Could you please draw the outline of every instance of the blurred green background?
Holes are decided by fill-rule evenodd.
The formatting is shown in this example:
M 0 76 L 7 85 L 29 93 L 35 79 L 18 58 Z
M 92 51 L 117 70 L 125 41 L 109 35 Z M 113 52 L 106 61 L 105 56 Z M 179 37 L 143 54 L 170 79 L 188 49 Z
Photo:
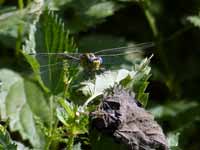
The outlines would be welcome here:
M 165 133 L 179 133 L 179 144 L 181 149 L 186 150 L 200 150 L 200 94 L 199 96 L 200 75 L 200 1 L 196 0 L 176 0 L 172 1 L 166 0 L 78 0 L 45 0 L 44 5 L 57 14 L 62 19 L 74 38 L 77 45 L 80 50 L 85 49 L 92 49 L 99 50 L 105 48 L 110 48 L 122 46 L 131 43 L 151 42 L 155 42 L 156 46 L 146 51 L 144 55 L 148 56 L 153 53 L 154 56 L 151 62 L 152 70 L 152 76 L 149 81 L 150 83 L 146 91 L 150 93 L 150 98 L 148 102 L 147 108 L 151 111 L 162 126 Z M 20 46 L 27 35 L 27 23 L 30 19 L 29 14 L 20 13 L 23 9 L 27 8 L 31 0 L 22 1 L 4 0 L 0 0 L 0 68 L 9 68 L 23 73 L 26 67 L 25 62 L 20 55 Z

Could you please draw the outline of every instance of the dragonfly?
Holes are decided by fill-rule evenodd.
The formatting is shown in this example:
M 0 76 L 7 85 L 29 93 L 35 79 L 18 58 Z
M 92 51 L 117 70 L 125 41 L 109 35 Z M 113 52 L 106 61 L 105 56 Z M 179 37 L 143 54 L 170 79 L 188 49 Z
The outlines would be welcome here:
M 142 50 L 144 50 L 155 46 L 156 45 L 152 42 L 147 42 L 143 43 L 135 44 L 131 46 L 126 46 L 113 48 L 105 49 L 100 50 L 93 53 L 92 52 L 78 53 L 64 53 L 66 52 L 56 53 L 51 52 L 49 53 L 32 53 L 28 54 L 31 55 L 36 56 L 36 58 L 46 57 L 53 58 L 61 58 L 61 60 L 71 60 L 78 63 L 83 69 L 83 70 L 91 72 L 96 72 L 101 70 L 103 65 L 106 64 L 105 60 L 109 60 L 105 58 L 112 58 L 117 56 L 122 57 L 120 56 L 130 55 L 134 53 L 142 53 Z M 46 65 L 42 65 L 40 66 L 41 70 L 41 74 L 45 72 L 45 68 L 47 68 L 50 66 L 55 68 L 56 69 L 65 62 L 57 61 L 54 63 L 50 63 Z

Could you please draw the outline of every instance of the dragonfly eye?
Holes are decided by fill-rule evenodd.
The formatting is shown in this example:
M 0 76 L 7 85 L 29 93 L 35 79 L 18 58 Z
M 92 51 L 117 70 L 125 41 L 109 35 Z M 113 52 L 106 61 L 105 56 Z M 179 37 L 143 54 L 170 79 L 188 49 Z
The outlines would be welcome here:
M 103 62 L 103 61 L 102 57 L 99 56 L 97 57 L 101 65 Z

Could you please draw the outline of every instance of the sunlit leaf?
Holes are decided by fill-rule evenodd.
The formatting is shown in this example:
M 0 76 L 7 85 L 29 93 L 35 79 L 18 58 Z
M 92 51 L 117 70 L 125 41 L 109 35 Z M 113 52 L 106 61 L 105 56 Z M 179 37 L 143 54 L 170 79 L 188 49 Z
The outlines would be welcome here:
M 51 66 L 51 64 L 54 64 L 58 62 L 63 61 L 62 60 L 54 56 L 44 57 L 34 57 L 34 55 L 30 56 L 29 53 L 54 53 L 66 51 L 67 52 L 72 52 L 76 50 L 75 45 L 72 38 L 69 36 L 69 32 L 65 30 L 64 24 L 62 22 L 54 13 L 47 10 L 46 10 L 42 16 L 41 16 L 40 20 L 37 25 L 33 25 L 30 31 L 28 39 L 26 41 L 25 45 L 23 46 L 23 50 L 25 54 L 25 57 L 31 66 L 35 75 L 36 78 L 42 87 L 47 91 L 48 91 L 48 89 L 55 94 L 61 92 L 63 92 L 65 84 L 64 82 L 70 81 L 71 79 L 71 73 L 77 68 L 75 67 L 72 69 L 64 68 L 61 63 L 61 65 L 57 67 Z M 45 71 L 41 70 L 40 67 L 42 65 L 49 65 Z M 65 75 L 64 69 L 65 69 L 67 73 Z
M 28 139 L 33 146 L 36 147 L 43 147 L 45 142 L 45 139 L 41 132 L 37 127 L 35 123 L 34 116 L 36 116 L 40 117 L 43 122 L 48 124 L 50 122 L 49 109 L 46 97 L 44 95 L 42 89 L 32 82 L 22 78 L 21 76 L 14 72 L 10 70 L 5 69 L 1 69 L 0 72 L 0 79 L 2 82 L 2 89 L 3 89 L 0 96 L 1 96 L 1 111 L 5 113 L 0 115 L 10 119 L 9 125 L 11 131 L 18 131 L 22 137 L 24 139 Z
M 115 86 L 113 85 L 118 84 L 124 79 L 128 76 L 132 74 L 134 72 L 129 72 L 128 70 L 122 69 L 121 70 L 113 71 L 108 71 L 102 74 L 98 75 L 95 77 L 95 81 L 90 81 L 82 82 L 81 84 L 83 87 L 78 90 L 82 91 L 86 96 L 97 95 L 102 94 L 104 91 L 105 90 L 109 88 Z
M 90 7 L 86 12 L 86 13 L 88 16 L 92 16 L 97 18 L 101 18 L 106 17 L 112 15 L 115 9 L 115 6 L 113 2 L 109 1 L 105 2 L 97 3 L 97 4 Z
M 178 146 L 179 144 L 179 137 L 180 133 L 178 132 L 174 132 L 176 133 L 172 132 L 168 134 L 167 138 L 168 142 L 168 146 L 170 147 L 170 150 L 179 150 Z
M 10 46 L 14 46 L 13 44 L 9 44 L 11 43 L 11 39 L 10 39 L 6 41 L 7 38 L 4 37 L 9 37 L 14 38 L 14 39 L 18 37 L 19 25 L 22 30 L 22 32 L 21 34 L 23 35 L 29 31 L 27 31 L 29 24 L 32 24 L 35 19 L 39 16 L 42 10 L 43 4 L 43 0 L 32 1 L 27 7 L 21 10 L 15 9 L 17 8 L 13 9 L 12 7 L 2 14 L 0 12 L 0 34 L 4 36 L 1 37 L 3 37 L 2 39 L 0 38 L 6 45 Z
M 195 26 L 198 27 L 200 27 L 200 13 L 199 15 L 193 16 L 188 16 L 186 19 Z

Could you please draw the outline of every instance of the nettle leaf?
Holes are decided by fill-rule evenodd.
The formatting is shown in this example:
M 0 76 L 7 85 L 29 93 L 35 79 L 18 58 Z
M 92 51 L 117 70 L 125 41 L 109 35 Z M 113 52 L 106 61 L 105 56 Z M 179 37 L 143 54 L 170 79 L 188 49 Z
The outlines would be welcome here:
M 25 56 L 27 60 L 30 64 L 32 68 L 36 78 L 42 87 L 43 87 L 47 92 L 49 88 L 51 92 L 55 94 L 63 91 L 65 85 L 64 80 L 70 81 L 72 76 L 71 74 L 76 73 L 75 69 L 77 68 L 75 67 L 69 71 L 67 67 L 67 62 L 65 66 L 61 65 L 65 62 L 54 55 L 46 55 L 46 57 L 42 56 L 43 57 L 35 57 L 34 55 L 30 56 L 29 53 L 57 53 L 65 51 L 66 53 L 69 52 L 74 52 L 76 49 L 75 45 L 72 38 L 69 36 L 69 32 L 65 30 L 64 24 L 62 22 L 54 13 L 47 10 L 46 10 L 42 16 L 41 15 L 40 20 L 37 24 L 36 28 L 37 29 L 31 28 L 37 32 L 30 32 L 29 38 L 27 39 L 26 43 L 23 48 L 24 53 L 25 51 Z M 46 66 L 46 70 L 42 70 L 41 66 Z M 68 76 L 65 74 L 64 69 L 68 71 Z
M 49 109 L 46 98 L 44 95 L 42 90 L 34 83 L 28 80 L 24 79 L 18 74 L 10 70 L 5 69 L 1 69 L 0 72 L 0 79 L 2 82 L 2 90 L 0 93 L 1 101 L 0 99 L 1 113 L 1 118 L 2 116 L 6 119 L 9 118 L 10 122 L 9 121 L 9 126 L 11 131 L 18 131 L 22 137 L 24 139 L 28 139 L 33 146 L 34 147 L 41 148 L 43 147 L 45 142 L 45 138 L 42 134 L 40 130 L 36 125 L 34 118 L 34 115 L 38 117 L 42 120 L 44 124 L 49 124 L 50 120 L 49 111 Z
M 14 143 L 10 137 L 9 133 L 8 132 L 4 127 L 0 125 L 0 150 L 17 150 L 17 145 L 15 144 Z
M 188 16 L 186 19 L 195 26 L 198 27 L 200 27 L 200 14 L 196 16 Z

